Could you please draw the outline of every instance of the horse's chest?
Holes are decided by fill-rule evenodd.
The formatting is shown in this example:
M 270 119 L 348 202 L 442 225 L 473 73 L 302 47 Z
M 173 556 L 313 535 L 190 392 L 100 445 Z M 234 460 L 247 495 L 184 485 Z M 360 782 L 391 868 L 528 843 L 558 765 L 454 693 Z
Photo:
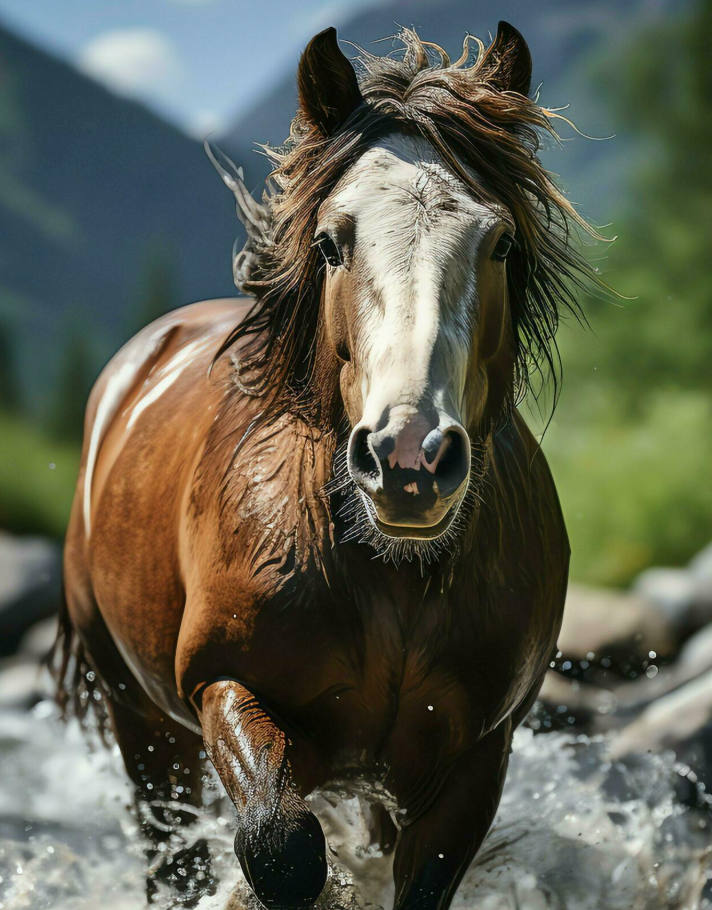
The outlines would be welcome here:
M 440 749 L 445 737 L 455 750 L 474 727 L 471 697 L 465 681 L 459 678 L 455 661 L 450 660 L 449 649 L 435 640 L 427 628 L 416 625 L 409 628 L 395 616 L 384 612 L 351 627 L 332 623 L 329 628 L 313 629 L 301 639 L 297 649 L 292 648 L 279 672 L 280 708 L 285 702 L 297 728 L 308 730 L 337 765 L 346 764 L 355 759 L 360 763 L 377 760 L 394 740 L 438 741 Z

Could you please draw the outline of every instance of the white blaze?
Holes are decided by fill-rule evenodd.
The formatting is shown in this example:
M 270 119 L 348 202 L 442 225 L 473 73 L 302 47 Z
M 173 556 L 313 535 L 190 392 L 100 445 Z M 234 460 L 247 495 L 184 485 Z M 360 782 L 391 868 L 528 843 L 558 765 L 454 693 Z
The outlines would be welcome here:
M 319 215 L 326 222 L 345 213 L 355 222 L 356 230 L 353 267 L 360 270 L 356 306 L 358 348 L 354 358 L 362 367 L 363 424 L 375 427 L 386 408 L 412 410 L 425 395 L 436 409 L 456 414 L 460 407 L 477 322 L 475 272 L 477 251 L 482 238 L 500 219 L 500 213 L 475 201 L 469 189 L 447 169 L 428 143 L 418 138 L 396 136 L 387 138 L 368 150 L 343 178 Z

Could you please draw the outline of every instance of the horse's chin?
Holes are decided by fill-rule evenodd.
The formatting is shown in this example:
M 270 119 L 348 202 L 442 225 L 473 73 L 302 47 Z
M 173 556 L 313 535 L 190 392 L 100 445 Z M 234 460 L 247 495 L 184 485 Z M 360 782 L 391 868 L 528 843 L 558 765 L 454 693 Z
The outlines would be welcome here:
M 369 519 L 375 528 L 385 537 L 396 540 L 434 541 L 446 534 L 452 525 L 462 505 L 463 496 L 456 502 L 449 507 L 441 519 L 434 524 L 427 525 L 397 524 L 383 521 L 379 518 L 377 510 L 372 501 L 368 500 L 366 509 Z M 361 495 L 366 499 L 365 493 Z

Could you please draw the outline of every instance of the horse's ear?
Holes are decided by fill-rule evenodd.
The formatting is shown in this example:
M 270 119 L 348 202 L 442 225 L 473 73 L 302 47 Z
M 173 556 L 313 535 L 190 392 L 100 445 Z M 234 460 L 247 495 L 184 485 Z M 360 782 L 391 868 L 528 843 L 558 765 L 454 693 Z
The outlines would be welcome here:
M 527 43 L 519 31 L 510 24 L 500 20 L 496 37 L 485 53 L 477 68 L 478 77 L 490 83 L 499 91 L 513 91 L 525 96 L 529 93 L 532 71 L 532 59 Z
M 330 136 L 363 101 L 353 67 L 338 46 L 336 30 L 332 27 L 321 32 L 310 41 L 301 57 L 298 72 L 298 86 L 300 107 L 304 115 L 326 136 Z

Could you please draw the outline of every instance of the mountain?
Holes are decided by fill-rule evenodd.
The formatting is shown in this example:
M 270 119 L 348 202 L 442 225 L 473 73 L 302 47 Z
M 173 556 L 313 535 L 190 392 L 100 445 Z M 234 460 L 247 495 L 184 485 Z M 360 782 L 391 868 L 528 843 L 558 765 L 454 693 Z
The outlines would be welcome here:
M 201 145 L 134 102 L 117 97 L 64 63 L 0 27 L 0 330 L 12 341 L 13 373 L 19 377 L 23 408 L 45 417 L 54 407 L 56 385 L 73 367 L 62 358 L 88 357 L 85 381 L 77 391 L 79 397 L 108 356 L 137 328 L 156 294 L 156 276 L 165 276 L 164 287 L 158 289 L 164 305 L 174 306 L 200 298 L 233 294 L 230 257 L 236 221 L 231 200 L 204 154 Z

